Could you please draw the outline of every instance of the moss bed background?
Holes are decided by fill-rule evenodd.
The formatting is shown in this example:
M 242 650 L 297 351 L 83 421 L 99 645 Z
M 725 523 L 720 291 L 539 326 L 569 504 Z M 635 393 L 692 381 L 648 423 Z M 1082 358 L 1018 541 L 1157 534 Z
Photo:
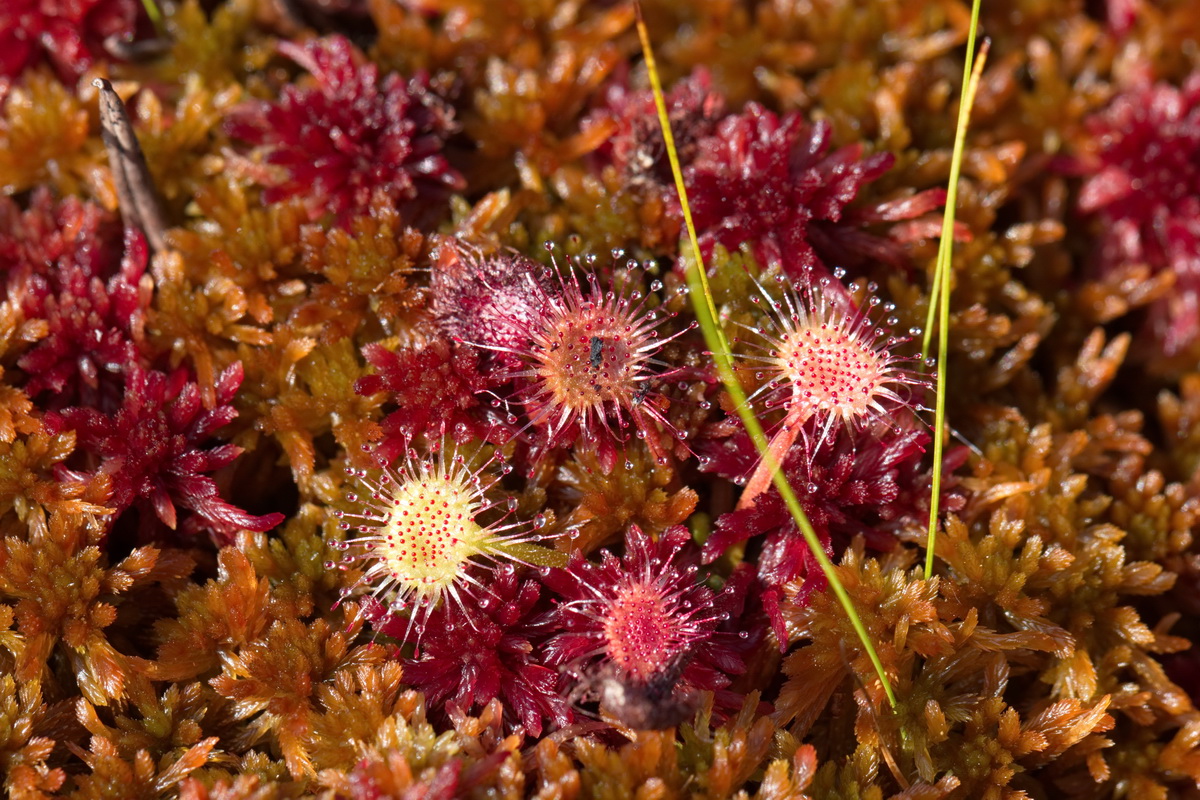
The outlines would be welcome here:
M 970 9 L 964 2 L 648 0 L 643 4 L 716 303 L 756 413 L 774 433 L 792 410 L 755 330 L 787 323 L 768 308 L 779 286 L 802 305 L 825 296 L 838 319 L 869 312 L 864 341 L 892 365 L 878 410 L 805 424 L 783 465 L 870 634 L 898 698 L 894 707 L 773 487 L 737 508 L 757 460 L 695 327 L 684 280 L 682 222 L 628 2 L 534 0 L 184 0 L 145 7 L 137 0 L 8 0 L 0 4 L 0 732 L 0 771 L 7 797 L 368 798 L 1159 798 L 1200 796 L 1200 624 L 1200 7 L 1190 0 L 984 1 L 980 31 L 991 43 L 968 134 L 955 233 L 942 514 L 933 578 L 922 579 L 934 404 L 918 346 L 940 231 Z M 479 524 L 537 538 L 458 565 L 457 597 L 389 612 L 394 588 L 373 595 L 372 555 L 342 523 L 360 514 L 378 463 L 433 462 L 458 452 L 489 488 Z M 547 314 L 583 296 L 645 325 L 617 355 L 637 367 L 638 388 L 597 409 L 563 418 L 541 364 L 572 342 L 535 342 Z M 148 168 L 141 215 L 120 197 L 101 131 L 99 76 L 124 100 Z M 601 368 L 610 340 L 584 336 L 572 363 Z

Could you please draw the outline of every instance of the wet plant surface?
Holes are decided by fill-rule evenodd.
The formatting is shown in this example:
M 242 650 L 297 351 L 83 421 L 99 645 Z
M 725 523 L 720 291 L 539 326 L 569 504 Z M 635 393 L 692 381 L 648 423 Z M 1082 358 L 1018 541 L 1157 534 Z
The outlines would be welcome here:
M 644 7 L 717 314 L 747 400 L 868 633 L 897 699 L 893 705 L 722 385 L 692 308 L 683 220 L 629 3 L 534 0 L 187 0 L 148 6 L 133 0 L 16 0 L 0 7 L 0 682 L 0 771 L 6 796 L 249 798 L 1122 798 L 1200 797 L 1200 550 L 1200 11 L 1187 1 L 984 3 L 980 31 L 991 43 L 974 106 L 958 192 L 947 359 L 935 365 L 920 350 L 950 165 L 970 7 L 962 3 L 647 1 Z M 931 497 L 933 372 L 947 376 L 947 422 L 933 575 L 922 570 Z M 146 168 L 114 144 L 109 89 L 123 101 Z

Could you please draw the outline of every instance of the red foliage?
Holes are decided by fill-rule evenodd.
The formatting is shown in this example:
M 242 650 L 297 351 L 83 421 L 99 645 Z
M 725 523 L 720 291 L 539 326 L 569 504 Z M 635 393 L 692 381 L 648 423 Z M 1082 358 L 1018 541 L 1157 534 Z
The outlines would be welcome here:
M 1093 174 L 1085 182 L 1079 195 L 1079 209 L 1100 221 L 1098 270 L 1103 273 L 1131 263 L 1144 263 L 1159 271 L 1171 271 L 1175 278 L 1175 289 L 1159 303 L 1149 319 L 1150 328 L 1169 356 L 1177 354 L 1200 338 L 1200 73 L 1193 73 L 1181 88 L 1162 83 L 1140 85 L 1117 96 L 1106 109 L 1088 120 L 1088 128 L 1099 150 L 1086 166 Z
M 404 680 L 424 693 L 431 707 L 452 703 L 465 713 L 482 707 L 498 696 L 529 736 L 540 736 L 545 718 L 560 727 L 571 723 L 572 715 L 565 698 L 558 693 L 558 673 L 544 665 L 531 641 L 545 635 L 546 614 L 537 610 L 542 587 L 534 580 L 519 581 L 512 565 L 506 564 L 492 572 L 486 588 L 469 593 L 462 604 L 447 601 L 430 615 L 421 644 L 420 659 L 405 661 Z M 393 616 L 380 629 L 385 633 L 402 638 L 405 619 Z
M 145 19 L 141 4 L 136 0 L 5 0 L 0 6 L 0 76 L 14 77 L 45 58 L 65 83 L 73 83 L 91 66 L 95 58 L 109 56 L 106 40 L 131 41 Z
M 863 157 L 863 145 L 855 143 L 829 153 L 830 125 L 822 120 L 810 126 L 795 112 L 781 117 L 752 102 L 743 113 L 722 119 L 713 135 L 703 138 L 696 146 L 697 156 L 684 173 L 694 218 L 707 259 L 717 243 L 733 252 L 746 242 L 761 265 L 784 264 L 793 278 L 814 269 L 820 273 L 834 267 L 852 267 L 870 258 L 900 265 L 904 263 L 903 251 L 893 242 L 863 230 L 866 222 L 892 222 L 918 216 L 944 202 L 943 190 L 933 190 L 855 213 L 845 209 L 865 185 L 883 176 L 895 160 L 890 152 Z
M 477 356 L 468 348 L 455 346 L 443 339 L 435 339 L 422 346 L 392 351 L 380 344 L 369 344 L 363 348 L 364 358 L 377 371 L 356 380 L 355 391 L 364 396 L 387 392 L 396 408 L 381 422 L 386 437 L 378 449 L 380 457 L 389 462 L 405 449 L 406 443 L 416 436 L 427 433 L 438 435 L 443 431 L 450 432 L 459 443 L 472 438 L 484 438 L 494 425 L 485 422 L 478 394 L 491 388 L 495 383 L 479 371 Z
M 34 192 L 27 210 L 22 211 L 14 201 L 0 197 L 0 272 L 6 273 L 7 295 L 27 322 L 39 321 L 37 342 L 16 363 L 29 376 L 23 388 L 29 396 L 49 395 L 39 400 L 48 408 L 59 409 L 75 403 L 110 412 L 119 405 L 124 372 L 131 363 L 146 364 L 140 349 L 145 308 L 151 298 L 139 287 L 147 265 L 147 249 L 143 237 L 135 231 L 126 231 L 123 255 L 119 224 L 100 207 L 71 196 L 57 203 L 49 191 L 42 189 Z
M 266 163 L 274 168 L 263 196 L 268 203 L 301 196 L 313 221 L 329 213 L 343 226 L 352 215 L 367 212 L 374 196 L 380 193 L 417 222 L 436 216 L 436 209 L 451 191 L 465 187 L 463 176 L 453 169 L 442 152 L 446 138 L 456 130 L 452 109 L 432 92 L 423 74 L 406 80 L 394 72 L 380 80 L 377 66 L 366 61 L 346 38 L 332 35 L 300 45 L 284 41 L 278 50 L 308 70 L 313 79 L 308 85 L 285 85 L 277 102 L 256 102 L 231 115 L 226 127 L 231 136 L 247 141 L 264 152 Z
M 921 470 L 920 460 L 931 437 L 922 429 L 894 432 L 879 438 L 842 428 L 817 443 L 811 457 L 805 442 L 814 442 L 818 434 L 810 423 L 804 440 L 791 448 L 782 466 L 801 504 L 831 558 L 843 550 L 854 536 L 863 535 L 868 546 L 881 551 L 893 547 L 895 527 L 902 522 L 923 525 L 928 516 L 928 475 Z M 711 563 L 730 547 L 756 536 L 765 536 L 757 561 L 758 577 L 764 588 L 762 602 L 781 641 L 786 643 L 779 608 L 785 584 L 802 581 L 800 600 L 825 587 L 825 579 L 814 557 L 792 519 L 777 489 L 772 485 L 749 506 L 720 516 L 703 549 L 704 560 Z M 758 464 L 759 457 L 747 435 L 739 429 L 738 433 L 723 440 L 707 440 L 700 447 L 702 469 L 741 483 Z M 946 458 L 945 474 L 962 465 L 963 453 L 954 452 Z M 945 498 L 943 510 L 961 507 L 956 498 Z
M 94 275 L 104 275 L 119 257 L 119 229 L 113 219 L 101 207 L 71 195 L 57 203 L 50 189 L 40 188 L 33 192 L 28 209 L 23 211 L 11 198 L 0 197 L 0 272 L 9 273 L 10 296 L 13 292 L 12 281 L 21 278 L 23 270 L 41 275 L 53 273 L 62 263 L 77 263 Z
M 203 449 L 214 432 L 238 416 L 231 402 L 244 376 L 240 361 L 227 368 L 216 381 L 216 405 L 212 410 L 203 408 L 200 387 L 179 370 L 170 375 L 134 366 L 127 371 L 125 393 L 121 407 L 112 415 L 91 408 L 75 407 L 45 416 L 51 432 L 75 429 L 79 448 L 98 462 L 97 470 L 109 477 L 113 492 L 107 504 L 114 507 L 114 518 L 133 505 L 139 507 L 142 536 L 146 536 L 154 529 L 151 513 L 174 531 L 177 526 L 178 505 L 195 513 L 182 521 L 185 533 L 207 530 L 221 543 L 229 545 L 238 529 L 266 531 L 283 521 L 281 512 L 255 517 L 220 498 L 217 483 L 206 474 L 231 464 L 242 451 L 231 443 Z
M 27 319 L 44 319 L 49 331 L 33 348 L 18 360 L 18 364 L 30 377 L 24 388 L 31 397 L 49 391 L 51 409 L 76 404 L 109 412 L 119 405 L 122 377 L 133 365 L 147 365 L 139 346 L 150 292 L 142 292 L 138 285 L 147 267 L 148 253 L 145 239 L 137 229 L 126 229 L 126 250 L 118 271 L 104 282 L 107 267 L 99 274 L 100 260 L 94 256 L 99 243 L 76 241 L 77 250 L 59 259 L 53 270 L 28 274 L 19 292 L 21 308 Z
M 610 163 L 631 181 L 648 181 L 668 186 L 674 193 L 674 183 L 652 92 L 648 90 L 632 91 L 625 82 L 613 82 L 605 93 L 605 106 L 589 115 L 582 125 L 609 124 L 614 129 L 608 140 L 595 151 L 593 158 L 599 163 Z M 724 97 L 711 89 L 711 79 L 707 70 L 701 68 L 677 83 L 665 97 L 669 120 L 680 163 L 686 166 L 692 162 L 701 139 L 712 134 L 718 121 L 724 114 Z
M 901 501 L 911 498 L 908 484 L 927 482 L 927 476 L 920 472 L 920 459 L 931 437 L 923 428 L 891 433 L 882 437 L 841 428 L 818 443 L 812 455 L 803 441 L 792 447 L 782 466 L 814 528 L 837 536 L 838 551 L 855 535 L 865 535 L 868 545 L 878 549 L 888 549 L 893 541 L 888 525 L 905 518 L 922 519 L 922 509 Z M 713 561 L 728 548 L 751 537 L 784 527 L 799 538 L 778 490 L 773 485 L 750 507 L 723 515 L 703 547 L 705 561 Z M 739 429 L 737 434 L 723 440 L 706 442 L 700 446 L 702 469 L 739 482 L 758 464 L 758 456 L 748 436 Z M 805 440 L 814 441 L 818 435 L 810 425 Z M 797 576 L 781 574 L 783 582 Z
M 1138 19 L 1139 15 L 1143 12 L 1140 0 L 1104 0 L 1104 17 L 1110 31 L 1118 37 L 1124 36 L 1132 30 Z

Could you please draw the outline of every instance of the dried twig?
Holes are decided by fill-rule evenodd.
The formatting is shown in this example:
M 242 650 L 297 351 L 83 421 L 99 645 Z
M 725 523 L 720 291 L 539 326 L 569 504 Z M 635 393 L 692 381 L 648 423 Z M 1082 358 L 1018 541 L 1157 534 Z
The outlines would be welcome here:
M 108 81 L 98 77 L 92 84 L 98 88 L 102 137 L 107 149 L 121 212 L 126 224 L 136 226 L 143 231 L 152 250 L 156 252 L 165 249 L 165 224 L 161 207 L 142 152 L 123 102 Z

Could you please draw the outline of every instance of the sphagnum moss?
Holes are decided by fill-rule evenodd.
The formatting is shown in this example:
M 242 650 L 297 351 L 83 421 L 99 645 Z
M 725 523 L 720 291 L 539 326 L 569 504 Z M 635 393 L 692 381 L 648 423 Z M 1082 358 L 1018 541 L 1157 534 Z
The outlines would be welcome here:
M 28 0 L 0 30 L 0 537 L 0 791 L 11 797 L 630 797 L 1168 797 L 1195 794 L 1200 765 L 1196 526 L 1200 511 L 1200 376 L 1193 341 L 1187 148 L 1194 146 L 1197 11 L 1188 3 L 1008 5 L 984 3 L 982 33 L 993 41 L 962 154 L 948 331 L 946 420 L 964 447 L 947 447 L 934 575 L 918 568 L 929 505 L 929 433 L 900 411 L 921 389 L 874 361 L 881 409 L 866 427 L 841 424 L 862 407 L 828 402 L 778 457 L 873 644 L 897 701 L 891 706 L 842 606 L 828 593 L 775 488 L 736 506 L 758 459 L 692 323 L 678 241 L 685 229 L 627 3 L 186 0 L 162 5 L 164 39 L 133 0 L 85 0 L 74 9 Z M 763 323 L 749 275 L 833 276 L 881 286 L 903 331 L 925 320 L 969 17 L 967 4 L 647 2 L 643 3 L 720 321 L 728 335 Z M 408 450 L 495 453 L 513 467 L 466 516 L 483 532 L 541 516 L 561 566 L 545 575 L 521 547 L 490 572 L 479 557 L 428 561 L 408 578 L 471 575 L 480 585 L 415 617 L 388 618 L 360 580 L 386 540 L 347 540 L 333 512 L 364 513 L 346 499 L 365 444 L 393 462 Z M 124 233 L 91 85 L 102 76 L 124 97 L 162 199 L 168 248 L 143 260 L 137 232 Z M 766 382 L 800 317 L 774 289 L 783 330 L 753 349 Z M 539 416 L 567 384 L 602 404 L 603 415 Z M 595 265 L 549 273 L 543 241 Z M 342 572 L 324 563 L 372 544 L 371 557 Z M 582 436 L 608 424 L 615 434 L 608 450 Z M 854 309 L 827 306 L 828 324 L 854 322 Z M 863 375 L 886 335 L 857 351 Z M 555 304 L 577 273 L 580 303 Z M 758 395 L 785 402 L 793 397 L 783 383 Z M 559 311 L 579 325 L 541 325 Z

